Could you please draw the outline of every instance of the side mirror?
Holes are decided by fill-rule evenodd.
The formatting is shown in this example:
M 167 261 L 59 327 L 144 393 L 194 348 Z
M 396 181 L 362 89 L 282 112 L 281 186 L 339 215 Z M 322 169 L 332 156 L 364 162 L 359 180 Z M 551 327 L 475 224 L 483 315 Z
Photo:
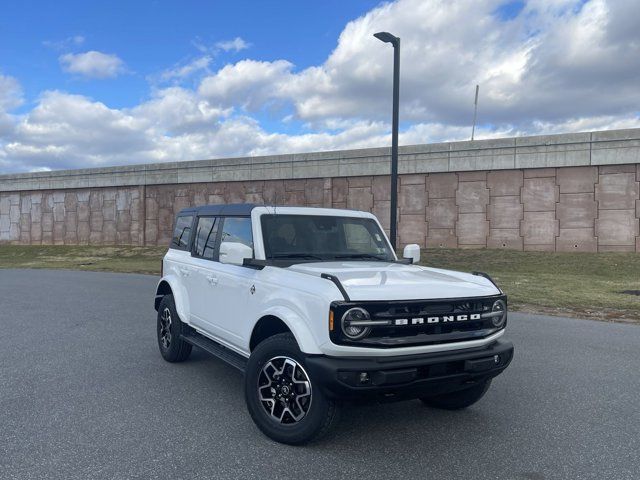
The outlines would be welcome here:
M 253 258 L 253 252 L 252 248 L 244 244 L 237 242 L 222 242 L 220 246 L 219 257 L 219 261 L 222 263 L 242 266 L 245 258 Z
M 409 244 L 404 247 L 403 254 L 403 258 L 407 259 L 411 259 L 413 264 L 419 263 L 420 259 L 420 246 L 417 244 Z

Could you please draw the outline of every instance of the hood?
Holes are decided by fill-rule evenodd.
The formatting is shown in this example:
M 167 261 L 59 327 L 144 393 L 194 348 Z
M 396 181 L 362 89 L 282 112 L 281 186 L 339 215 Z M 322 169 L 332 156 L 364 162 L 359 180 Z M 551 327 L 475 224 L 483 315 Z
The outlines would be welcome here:
M 488 280 L 483 277 L 467 273 L 410 265 L 372 261 L 343 261 L 341 262 L 324 262 L 296 264 L 287 268 L 290 270 L 316 276 L 326 273 L 336 276 L 345 288 L 351 300 L 363 301 L 386 300 L 417 300 L 487 296 L 500 294 L 499 290 Z

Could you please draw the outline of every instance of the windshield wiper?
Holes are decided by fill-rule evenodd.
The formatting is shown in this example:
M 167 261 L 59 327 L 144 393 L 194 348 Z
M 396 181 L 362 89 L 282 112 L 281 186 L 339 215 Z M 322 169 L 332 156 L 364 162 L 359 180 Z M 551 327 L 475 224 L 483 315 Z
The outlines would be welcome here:
M 270 258 L 292 258 L 309 259 L 324 260 L 323 258 L 314 255 L 301 253 L 290 253 L 288 254 L 278 254 L 270 255 L 269 259 Z
M 382 261 L 392 261 L 387 258 L 371 254 L 361 253 L 357 253 L 359 254 L 345 254 L 337 255 L 333 256 L 337 259 L 339 258 L 356 259 L 372 259 Z

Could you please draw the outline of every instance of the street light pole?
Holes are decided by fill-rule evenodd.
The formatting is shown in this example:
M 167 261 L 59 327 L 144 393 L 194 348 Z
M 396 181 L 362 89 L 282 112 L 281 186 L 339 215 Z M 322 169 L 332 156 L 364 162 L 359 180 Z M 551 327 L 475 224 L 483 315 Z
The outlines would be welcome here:
M 374 33 L 375 37 L 386 43 L 391 43 L 394 49 L 393 91 L 392 131 L 391 166 L 390 219 L 390 240 L 394 250 L 397 245 L 397 197 L 398 189 L 397 185 L 398 181 L 398 141 L 399 119 L 399 82 L 400 60 L 400 38 L 393 35 L 387 32 Z

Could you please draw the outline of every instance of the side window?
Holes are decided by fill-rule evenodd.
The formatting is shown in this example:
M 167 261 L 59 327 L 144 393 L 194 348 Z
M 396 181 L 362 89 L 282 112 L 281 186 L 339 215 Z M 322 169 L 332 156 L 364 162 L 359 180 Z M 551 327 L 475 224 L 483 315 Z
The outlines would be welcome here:
M 188 248 L 191 235 L 191 229 L 193 218 L 193 216 L 178 216 L 176 221 L 171 243 L 171 247 L 175 248 L 186 249 Z
M 252 227 L 250 218 L 230 217 L 226 217 L 222 227 L 222 236 L 221 243 L 228 243 L 230 242 L 241 243 L 253 249 Z
M 216 259 L 216 253 L 215 248 L 218 226 L 220 222 L 218 218 L 214 217 L 199 217 L 197 226 L 193 252 L 197 256 L 212 260 Z

